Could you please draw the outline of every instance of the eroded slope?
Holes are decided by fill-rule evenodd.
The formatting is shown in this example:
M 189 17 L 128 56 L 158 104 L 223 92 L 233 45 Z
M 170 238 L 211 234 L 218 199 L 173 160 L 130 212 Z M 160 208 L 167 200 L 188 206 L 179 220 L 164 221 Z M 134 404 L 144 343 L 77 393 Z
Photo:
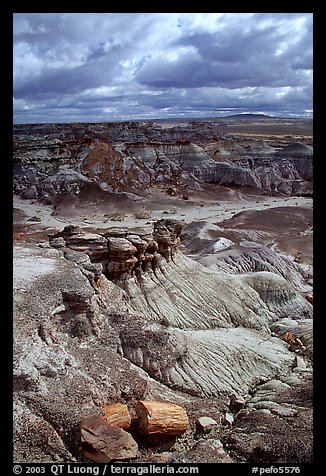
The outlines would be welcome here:
M 151 231 L 147 229 L 140 233 L 116 229 L 100 234 L 84 233 L 73 226 L 51 237 L 52 249 L 43 241 L 39 246 L 22 244 L 15 248 L 15 305 L 14 398 L 15 410 L 14 429 L 15 457 L 17 461 L 80 461 L 78 427 L 81 416 L 98 410 L 110 401 L 121 401 L 129 404 L 137 399 L 163 399 L 184 405 L 193 419 L 188 433 L 170 446 L 189 462 L 194 457 L 216 460 L 206 447 L 207 443 L 195 441 L 195 419 L 203 410 L 220 420 L 218 433 L 227 446 L 221 448 L 220 460 L 226 458 L 228 445 L 233 445 L 239 458 L 255 458 L 249 451 L 244 455 L 240 440 L 235 438 L 243 415 L 233 429 L 222 425 L 223 415 L 228 409 L 230 394 L 235 393 L 244 396 L 249 413 L 267 408 L 272 418 L 287 418 L 289 413 L 283 399 L 275 401 L 276 392 L 263 397 L 270 402 L 262 407 L 259 399 L 251 401 L 251 393 L 264 382 L 281 378 L 294 387 L 306 381 L 311 374 L 311 361 L 303 354 L 306 368 L 297 370 L 296 358 L 286 342 L 272 334 L 271 327 L 280 323 L 282 331 L 291 328 L 292 323 L 306 323 L 305 334 L 311 330 L 312 305 L 294 288 L 280 298 L 274 290 L 280 282 L 290 290 L 291 285 L 282 278 L 269 272 L 241 276 L 209 270 L 183 255 L 178 248 L 181 225 L 173 220 L 158 221 Z M 308 444 L 303 459 L 307 461 L 311 458 L 311 445 L 306 428 L 303 437 Z M 288 323 L 280 319 L 279 308 L 285 305 L 288 313 Z M 146 444 L 139 454 L 139 461 L 148 461 Z M 259 293 L 257 281 L 263 281 L 270 292 Z M 291 418 L 296 418 L 298 403 L 292 402 Z

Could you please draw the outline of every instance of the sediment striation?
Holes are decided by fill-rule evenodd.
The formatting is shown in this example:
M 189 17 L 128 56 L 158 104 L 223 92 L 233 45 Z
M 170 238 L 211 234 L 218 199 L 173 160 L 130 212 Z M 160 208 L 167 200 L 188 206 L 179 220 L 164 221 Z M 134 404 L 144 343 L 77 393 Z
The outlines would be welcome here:
M 24 273 L 14 274 L 15 336 L 14 369 L 14 425 L 15 459 L 21 461 L 82 461 L 78 438 L 80 421 L 88 414 L 99 413 L 102 407 L 112 402 L 130 403 L 139 400 L 163 400 L 180 404 L 186 408 L 190 416 L 190 425 L 182 440 L 176 440 L 173 447 L 186 462 L 206 457 L 206 461 L 216 461 L 216 452 L 203 450 L 208 441 L 195 439 L 195 420 L 204 413 L 219 422 L 213 435 L 220 448 L 219 461 L 227 457 L 232 461 L 274 461 L 291 455 L 299 461 L 310 461 L 312 448 L 308 428 L 312 409 L 303 399 L 309 401 L 312 367 L 311 354 L 312 304 L 283 277 L 270 271 L 246 272 L 237 273 L 226 269 L 213 271 L 183 254 L 180 249 L 181 222 L 166 218 L 146 227 L 130 229 L 115 227 L 96 234 L 70 226 L 49 237 L 49 244 L 34 245 L 16 245 L 15 250 L 15 269 L 25 269 Z M 270 429 L 285 425 L 287 439 L 299 426 L 299 419 L 304 422 L 299 434 L 305 443 L 304 450 L 281 446 L 281 436 L 275 445 L 270 441 Z M 268 443 L 272 449 L 255 454 L 257 444 L 249 430 L 245 436 L 241 429 L 268 419 L 271 426 L 256 427 L 263 449 Z M 294 329 L 305 344 L 302 348 L 293 349 L 281 336 Z M 232 411 L 235 418 L 234 424 L 224 426 L 224 413 Z M 232 395 L 239 395 L 244 403 L 239 408 L 232 406 Z M 132 454 L 136 461 L 147 461 L 141 452 Z M 289 388 L 295 397 L 291 400 L 288 392 L 278 392 Z M 292 426 L 288 427 L 287 418 L 292 418 Z M 236 456 L 228 456 L 230 448 Z M 25 266 L 34 259 L 35 265 Z
M 14 125 L 14 191 L 30 198 L 42 197 L 48 198 L 64 193 L 78 192 L 89 183 L 96 183 L 111 192 L 131 192 L 138 193 L 143 190 L 164 183 L 176 187 L 178 193 L 182 194 L 201 187 L 201 184 L 212 183 L 228 186 L 247 187 L 264 191 L 288 195 L 312 195 L 312 180 L 313 176 L 312 157 L 313 151 L 312 146 L 302 143 L 287 145 L 270 146 L 260 140 L 242 139 L 220 132 L 218 126 L 210 123 L 195 122 L 166 129 L 154 123 L 134 123 Z

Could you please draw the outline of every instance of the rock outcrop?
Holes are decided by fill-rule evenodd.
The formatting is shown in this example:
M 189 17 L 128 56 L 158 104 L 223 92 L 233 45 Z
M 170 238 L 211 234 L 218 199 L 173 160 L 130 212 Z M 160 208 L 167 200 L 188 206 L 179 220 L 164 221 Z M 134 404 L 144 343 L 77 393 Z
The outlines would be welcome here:
M 253 278 L 258 277 L 260 272 L 267 272 L 276 274 L 283 278 L 294 287 L 296 291 L 303 293 L 308 301 L 312 290 L 312 278 L 313 274 L 311 258 L 311 238 L 313 218 L 311 210 L 303 207 L 283 207 L 266 210 L 240 211 L 231 218 L 212 225 L 203 221 L 193 222 L 184 227 L 181 237 L 182 242 L 199 263 L 212 270 L 238 275 L 252 274 Z M 288 287 L 284 284 L 284 291 Z
M 81 432 L 81 444 L 82 452 L 85 457 L 93 462 L 100 463 L 107 463 L 113 460 L 129 460 L 136 457 L 138 452 L 138 446 L 136 442 L 130 434 L 117 426 L 109 424 L 99 415 L 90 415 L 83 419 L 80 426 Z
M 245 270 L 241 273 L 224 268 L 218 273 L 211 271 L 183 255 L 178 248 L 182 226 L 178 221 L 166 219 L 155 223 L 152 234 L 146 229 L 141 236 L 123 229 L 114 229 L 110 237 L 110 231 L 104 232 L 109 251 L 108 261 L 104 266 L 108 278 L 116 283 L 127 293 L 129 311 L 144 316 L 132 319 L 121 316 L 117 324 L 113 323 L 120 335 L 122 355 L 160 381 L 172 388 L 177 388 L 191 394 L 203 396 L 215 395 L 224 391 L 247 392 L 261 375 L 272 376 L 280 368 L 286 369 L 293 360 L 283 342 L 271 337 L 271 326 L 285 317 L 294 322 L 312 319 L 312 306 L 285 278 L 270 271 L 259 271 L 260 267 Z M 66 247 L 71 245 L 67 230 L 60 234 L 66 234 Z M 244 358 L 241 362 L 236 362 L 240 348 Z M 239 257 L 238 263 L 246 263 L 245 258 Z M 251 356 L 251 348 L 258 349 Z M 220 356 L 216 363 L 216 355 Z
M 290 462 L 301 463 L 312 462 L 312 435 L 309 429 L 312 423 L 312 390 L 310 376 L 303 380 L 294 375 L 280 380 L 272 380 L 259 386 L 247 406 L 238 412 L 233 427 L 225 434 L 224 443 L 228 449 L 236 452 L 242 460 L 254 463 L 272 463 L 276 461 L 280 463 Z
M 180 253 L 177 249 L 183 224 L 172 219 L 156 221 L 152 233 L 145 229 L 141 236 L 130 231 L 115 229 L 112 237 L 109 230 L 104 236 L 98 235 L 77 233 L 74 228 L 65 229 L 57 235 L 65 239 L 65 246 L 79 251 L 89 244 L 88 256 L 96 262 L 100 253 L 105 275 L 119 286 L 129 295 L 129 305 L 134 312 L 140 313 L 150 320 L 181 328 L 198 329 L 210 329 L 216 327 L 231 327 L 238 325 L 266 332 L 269 324 L 279 318 L 287 316 L 294 319 L 311 317 L 312 307 L 283 277 L 278 277 L 271 273 L 272 266 L 268 267 L 269 272 L 257 273 L 260 268 L 253 269 L 254 275 L 241 274 L 237 275 L 230 274 L 230 270 L 222 268 L 220 273 L 214 273 Z M 231 263 L 247 263 L 242 256 Z M 92 246 L 94 242 L 100 245 L 100 252 L 97 247 L 94 252 Z M 245 318 L 243 311 L 245 307 Z
M 54 245 L 54 247 L 58 247 L 58 243 L 60 243 L 59 247 L 66 247 L 77 252 L 87 253 L 92 263 L 99 263 L 106 262 L 109 255 L 108 251 L 107 240 L 101 235 L 93 233 L 87 233 L 81 232 L 77 226 L 71 225 L 64 228 L 62 231 L 50 236 L 50 244 Z
M 184 331 L 174 328 L 167 328 L 159 324 L 147 324 L 141 320 L 133 319 L 133 324 L 121 322 L 121 348 L 122 355 L 139 367 L 143 368 L 148 374 L 171 388 L 181 390 L 189 394 L 203 397 L 214 396 L 224 393 L 236 392 L 242 394 L 247 394 L 263 376 L 270 378 L 281 371 L 286 372 L 293 362 L 293 356 L 287 349 L 286 345 L 277 338 L 262 335 L 258 332 L 242 327 L 192 331 Z

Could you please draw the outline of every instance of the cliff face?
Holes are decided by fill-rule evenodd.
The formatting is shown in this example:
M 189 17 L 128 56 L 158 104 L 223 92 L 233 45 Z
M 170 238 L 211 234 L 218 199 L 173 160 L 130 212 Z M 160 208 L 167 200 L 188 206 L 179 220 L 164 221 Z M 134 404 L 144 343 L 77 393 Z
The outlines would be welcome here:
M 50 177 L 70 171 L 81 173 L 85 180 L 75 177 L 74 183 L 77 191 L 86 179 L 100 183 L 104 183 L 113 191 L 138 192 L 156 184 L 169 184 L 180 188 L 181 192 L 206 182 L 239 187 L 243 186 L 290 195 L 312 195 L 312 147 L 301 144 L 279 150 L 266 145 L 263 141 L 248 140 L 244 141 L 220 132 L 217 127 L 209 123 L 191 123 L 186 126 L 181 126 L 164 129 L 154 123 L 110 123 L 106 124 L 27 125 L 14 127 L 14 192 L 24 194 L 31 185 L 36 185 L 38 196 L 47 193 L 53 194 L 65 192 L 56 186 L 56 177 L 52 181 L 53 189 L 49 190 L 46 184 Z

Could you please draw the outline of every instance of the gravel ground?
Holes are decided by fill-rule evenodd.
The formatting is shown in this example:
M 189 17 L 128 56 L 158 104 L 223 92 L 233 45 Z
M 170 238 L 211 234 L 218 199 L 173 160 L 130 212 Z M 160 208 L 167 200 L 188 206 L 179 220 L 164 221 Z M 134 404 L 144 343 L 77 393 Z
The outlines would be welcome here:
M 148 217 L 147 219 L 136 219 L 133 213 L 124 213 L 121 221 L 114 221 L 104 216 L 103 212 L 85 214 L 81 215 L 76 212 L 74 217 L 65 218 L 63 212 L 61 217 L 52 215 L 54 209 L 50 206 L 40 204 L 33 200 L 26 200 L 14 195 L 13 204 L 14 208 L 22 211 L 26 216 L 20 219 L 27 224 L 32 225 L 36 223 L 41 227 L 60 230 L 65 226 L 69 224 L 78 224 L 84 228 L 105 228 L 116 225 L 130 227 L 137 225 L 143 225 L 149 220 L 156 220 L 169 217 L 185 221 L 189 223 L 196 220 L 204 220 L 212 224 L 231 218 L 235 214 L 241 211 L 256 210 L 261 210 L 278 207 L 302 206 L 312 208 L 313 204 L 313 199 L 304 197 L 259 197 L 252 199 L 244 197 L 240 199 L 229 200 L 225 200 L 217 202 L 198 200 L 191 200 L 189 204 L 180 199 L 180 206 L 166 206 L 166 199 L 162 204 L 161 209 L 158 202 L 156 209 L 151 211 L 147 212 L 145 203 L 140 209 L 140 213 L 144 207 Z M 34 217 L 38 217 L 42 221 L 38 222 L 29 220 Z M 172 204 L 179 203 L 173 199 Z M 147 204 L 150 205 L 150 199 Z

